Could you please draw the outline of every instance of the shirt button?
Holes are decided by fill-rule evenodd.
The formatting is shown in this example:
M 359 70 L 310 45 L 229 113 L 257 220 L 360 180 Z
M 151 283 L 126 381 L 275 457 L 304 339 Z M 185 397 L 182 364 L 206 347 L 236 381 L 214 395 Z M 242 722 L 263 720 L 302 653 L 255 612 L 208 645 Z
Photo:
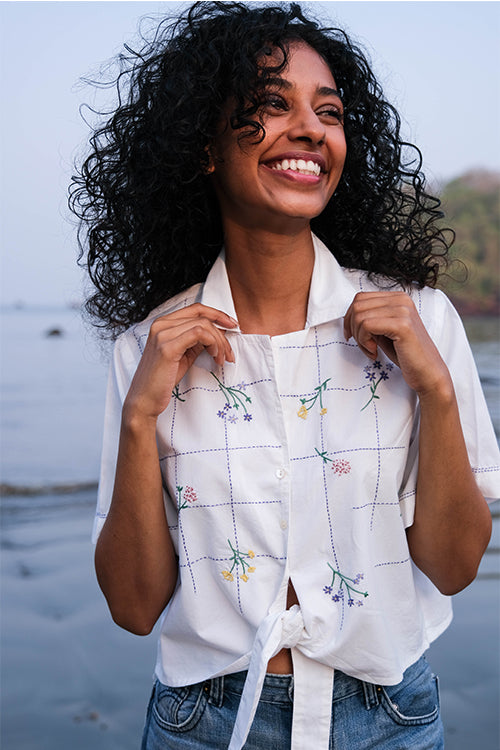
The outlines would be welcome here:
M 285 469 L 281 468 L 278 468 L 275 473 L 277 478 L 279 479 L 283 479 L 285 477 L 286 473 Z
M 282 530 L 286 530 L 288 526 L 288 525 L 286 520 L 281 520 L 280 525 L 280 526 Z

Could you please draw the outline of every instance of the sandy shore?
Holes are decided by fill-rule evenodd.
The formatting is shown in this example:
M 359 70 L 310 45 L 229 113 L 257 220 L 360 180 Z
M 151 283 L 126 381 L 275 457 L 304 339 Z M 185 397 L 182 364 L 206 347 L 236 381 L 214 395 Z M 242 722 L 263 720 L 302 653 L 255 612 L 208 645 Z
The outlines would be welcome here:
M 2 714 L 0 742 L 2 750 L 139 750 L 144 713 L 151 687 L 157 637 L 138 638 L 118 629 L 111 621 L 94 577 L 90 536 L 94 506 L 94 491 L 61 496 L 4 498 L 2 516 L 2 589 L 1 642 Z M 446 726 L 447 750 L 498 750 L 500 737 L 498 712 L 500 655 L 498 624 L 500 598 L 499 581 L 500 518 L 496 517 L 494 536 L 477 580 L 464 592 L 455 598 L 455 618 L 449 630 L 433 645 L 428 656 L 435 671 L 440 675 L 443 718 Z

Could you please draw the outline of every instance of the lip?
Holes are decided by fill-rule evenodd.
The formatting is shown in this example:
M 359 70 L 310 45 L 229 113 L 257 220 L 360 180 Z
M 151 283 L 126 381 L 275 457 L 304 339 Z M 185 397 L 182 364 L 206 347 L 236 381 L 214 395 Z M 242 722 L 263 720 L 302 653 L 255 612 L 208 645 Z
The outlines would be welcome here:
M 301 159 L 305 161 L 312 161 L 319 165 L 322 173 L 327 171 L 325 159 L 319 154 L 315 152 L 289 151 L 277 155 L 262 162 L 263 165 L 270 168 L 274 164 L 282 161 L 286 159 L 289 160 L 293 159 L 297 160 Z

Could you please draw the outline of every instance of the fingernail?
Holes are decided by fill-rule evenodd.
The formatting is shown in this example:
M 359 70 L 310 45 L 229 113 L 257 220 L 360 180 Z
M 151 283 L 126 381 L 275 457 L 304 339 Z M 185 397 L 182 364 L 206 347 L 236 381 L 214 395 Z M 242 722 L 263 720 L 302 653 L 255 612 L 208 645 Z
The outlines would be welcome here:
M 239 324 L 237 320 L 230 316 L 228 316 L 229 318 L 235 326 L 239 326 Z

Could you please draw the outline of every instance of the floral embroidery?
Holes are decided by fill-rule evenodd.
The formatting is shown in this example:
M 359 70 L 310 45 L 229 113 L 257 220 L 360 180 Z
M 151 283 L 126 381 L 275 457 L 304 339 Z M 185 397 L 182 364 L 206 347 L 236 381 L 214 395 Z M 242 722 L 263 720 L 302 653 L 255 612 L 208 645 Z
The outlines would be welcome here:
M 179 393 L 179 385 L 178 383 L 172 391 L 172 396 L 178 400 L 182 402 L 185 402 L 186 399 L 182 398 L 181 397 Z
M 327 413 L 327 408 L 323 406 L 322 395 L 326 388 L 328 382 L 331 379 L 329 378 L 315 388 L 315 394 L 309 398 L 300 398 L 301 406 L 296 414 L 301 418 L 306 419 L 309 411 L 311 410 L 319 399 L 320 411 L 320 415 L 322 416 Z
M 183 497 L 182 498 L 183 487 L 177 486 L 178 500 L 178 509 L 179 511 L 186 507 L 190 503 L 194 502 L 198 499 L 195 491 L 191 486 L 186 486 Z
M 354 596 L 357 595 L 366 598 L 369 592 L 364 592 L 354 588 L 363 580 L 364 576 L 362 573 L 358 573 L 354 578 L 349 578 L 333 568 L 329 563 L 327 563 L 333 574 L 330 585 L 325 585 L 322 592 L 331 597 L 332 601 L 337 602 L 344 601 L 347 597 L 347 603 L 349 607 L 356 606 L 363 606 L 363 599 L 355 599 Z M 338 583 L 335 582 L 338 577 Z
M 256 567 L 249 564 L 248 559 L 252 559 L 255 557 L 255 553 L 251 549 L 247 552 L 241 552 L 233 547 L 229 539 L 228 538 L 228 543 L 232 552 L 232 557 L 229 559 L 232 560 L 232 565 L 230 569 L 222 571 L 222 575 L 224 579 L 231 582 L 234 581 L 233 569 L 241 570 L 236 566 L 241 566 L 242 573 L 239 575 L 240 579 L 246 582 L 250 579 L 248 575 L 256 571 Z
M 332 468 L 335 474 L 339 475 L 348 474 L 351 470 L 351 466 L 349 461 L 345 459 L 336 459 L 332 461 Z
M 316 447 L 315 449 L 316 453 L 321 457 L 324 463 L 331 463 L 331 467 L 335 474 L 340 475 L 349 474 L 351 470 L 351 465 L 349 461 L 345 459 L 331 459 L 326 455 L 327 451 L 320 452 Z
M 211 373 L 217 381 L 219 387 L 225 397 L 226 401 L 224 408 L 217 412 L 217 416 L 223 419 L 227 418 L 230 423 L 235 423 L 239 420 L 235 413 L 230 410 L 235 409 L 237 410 L 242 408 L 244 412 L 243 419 L 248 422 L 252 420 L 252 415 L 248 411 L 246 404 L 252 402 L 250 397 L 243 393 L 247 386 L 247 384 L 243 382 L 234 387 L 224 385 L 212 371 Z
M 368 380 L 370 384 L 371 397 L 361 410 L 362 412 L 374 399 L 378 399 L 381 397 L 375 393 L 381 382 L 389 379 L 389 374 L 393 369 L 394 365 L 390 362 L 385 364 L 385 370 L 380 361 L 376 360 L 364 368 L 365 376 Z

